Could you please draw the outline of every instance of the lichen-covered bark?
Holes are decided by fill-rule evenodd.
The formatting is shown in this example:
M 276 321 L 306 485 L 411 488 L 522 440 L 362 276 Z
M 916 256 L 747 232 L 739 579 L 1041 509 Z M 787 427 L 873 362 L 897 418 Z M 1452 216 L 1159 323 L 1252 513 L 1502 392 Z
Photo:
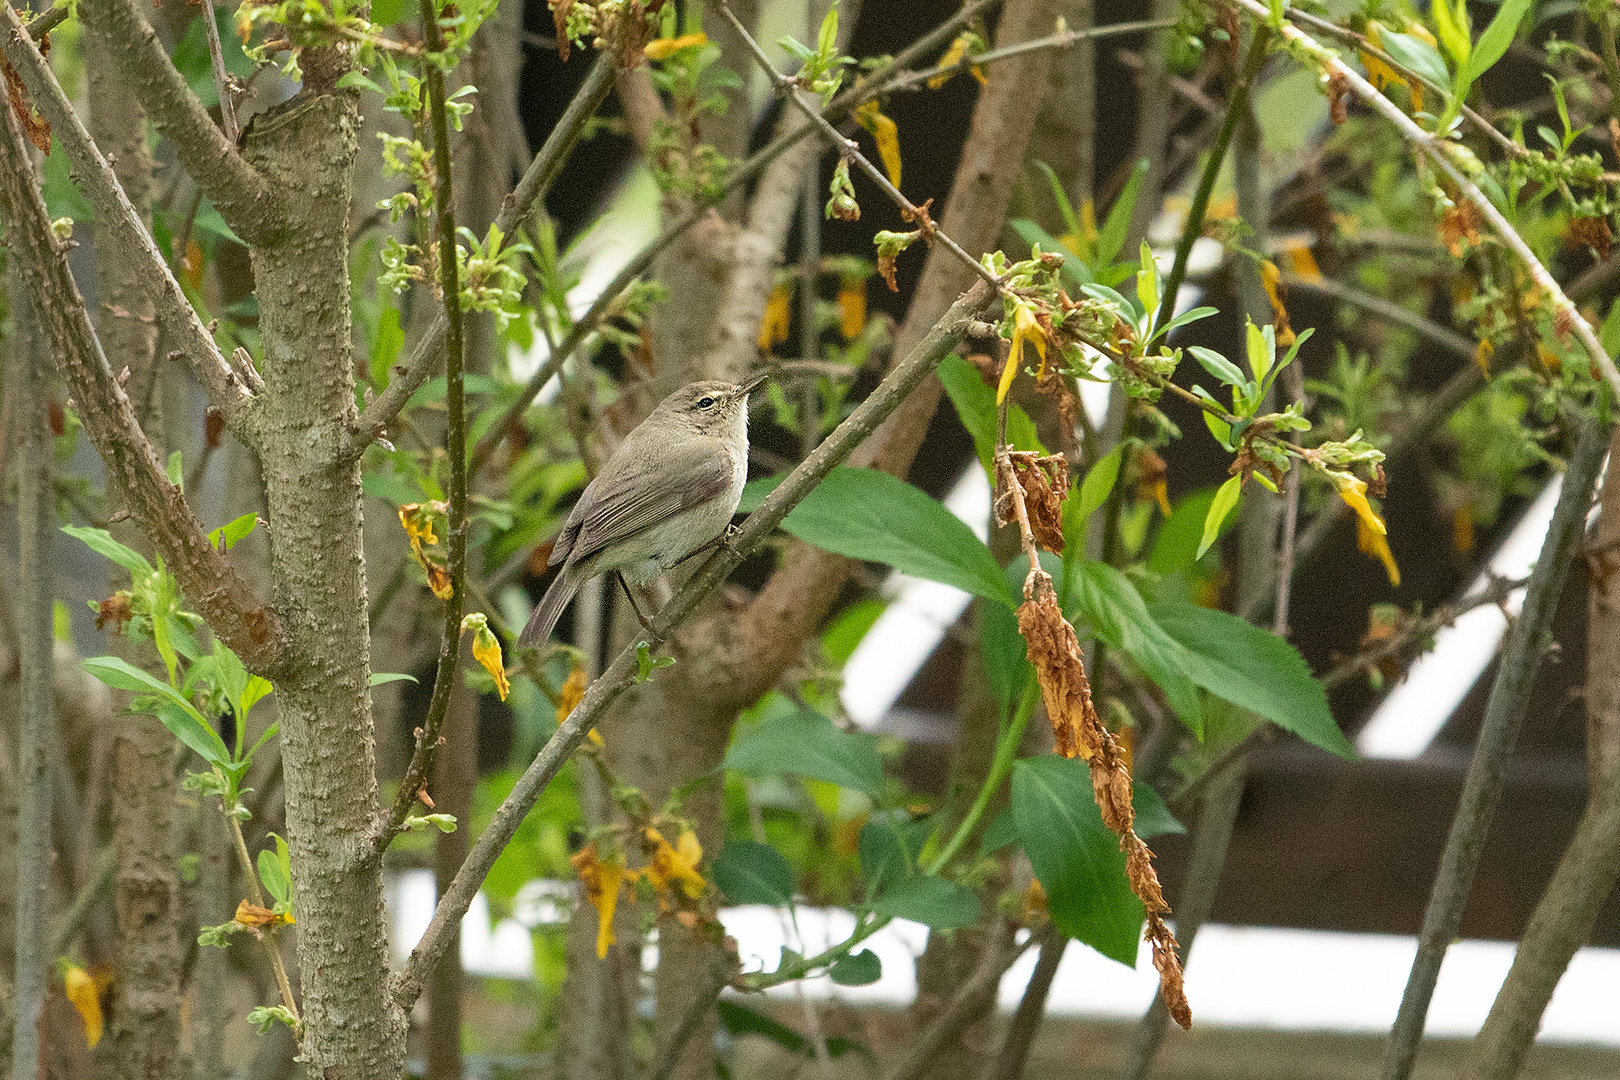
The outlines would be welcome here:
M 267 496 L 274 606 L 283 627 L 283 657 L 275 676 L 282 728 L 288 838 L 292 850 L 304 1026 L 302 1054 L 309 1075 L 327 1080 L 396 1080 L 402 1068 L 404 1019 L 387 998 L 388 957 L 383 929 L 381 864 L 371 842 L 378 811 L 369 692 L 369 648 L 359 466 L 339 463 L 342 434 L 355 418 L 346 253 L 358 116 L 348 93 L 305 93 L 255 120 L 244 136 L 246 158 L 284 197 L 293 219 L 275 242 L 253 248 L 264 347 L 265 423 L 261 461 Z
M 173 1075 L 179 1046 L 181 961 L 174 914 L 178 887 L 172 825 L 174 799 L 173 738 L 155 717 L 126 715 L 116 721 L 112 751 L 112 813 L 117 864 L 114 882 L 118 979 L 111 1026 L 111 1057 L 118 1076 L 132 1080 L 157 1080 Z M 113 244 L 97 247 L 98 333 L 109 356 L 131 370 L 128 390 L 138 418 L 150 432 L 156 383 L 154 307 L 139 269 Z M 85 34 L 91 134 L 113 165 L 126 194 L 148 223 L 153 173 L 144 113 L 106 57 L 109 44 L 98 23 L 92 21 Z

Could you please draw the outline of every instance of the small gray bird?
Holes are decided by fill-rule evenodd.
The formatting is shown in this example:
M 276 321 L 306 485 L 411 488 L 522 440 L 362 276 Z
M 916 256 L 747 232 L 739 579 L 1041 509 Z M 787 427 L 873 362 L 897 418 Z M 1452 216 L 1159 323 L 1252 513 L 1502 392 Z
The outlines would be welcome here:
M 747 403 L 750 392 L 765 380 L 763 375 L 741 386 L 723 381 L 694 381 L 671 394 L 621 442 L 573 508 L 554 544 L 548 565 L 564 564 L 542 598 L 518 640 L 520 649 L 545 643 L 568 602 L 588 579 L 611 570 L 645 590 L 661 582 L 664 572 L 723 534 L 736 511 L 746 479 L 748 450 Z

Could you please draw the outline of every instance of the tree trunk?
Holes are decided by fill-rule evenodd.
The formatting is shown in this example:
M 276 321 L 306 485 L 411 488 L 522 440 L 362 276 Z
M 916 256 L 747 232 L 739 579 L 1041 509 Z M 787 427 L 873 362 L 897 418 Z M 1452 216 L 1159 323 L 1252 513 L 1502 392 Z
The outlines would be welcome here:
M 379 814 L 369 691 L 369 642 L 358 464 L 341 462 L 340 441 L 355 417 L 346 254 L 358 117 L 349 94 L 305 91 L 283 106 L 257 117 L 244 134 L 244 156 L 283 196 L 292 219 L 274 240 L 253 248 L 263 341 L 265 446 L 260 456 L 267 496 L 274 606 L 285 630 L 284 657 L 275 676 L 282 731 L 288 839 L 292 852 L 304 1030 L 301 1052 L 309 1076 L 326 1080 L 397 1080 L 404 1060 L 404 1017 L 388 998 L 389 960 L 383 926 L 381 860 L 372 843 Z M 319 66 L 331 60 L 305 52 L 306 85 L 323 85 Z

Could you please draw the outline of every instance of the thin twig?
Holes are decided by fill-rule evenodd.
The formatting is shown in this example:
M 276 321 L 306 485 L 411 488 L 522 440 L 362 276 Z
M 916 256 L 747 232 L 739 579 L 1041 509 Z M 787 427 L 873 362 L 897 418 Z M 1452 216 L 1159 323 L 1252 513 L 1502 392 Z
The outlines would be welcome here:
M 449 496 L 446 522 L 450 595 L 445 598 L 444 622 L 434 684 L 427 714 L 416 733 L 414 752 L 387 820 L 374 839 L 375 851 L 383 852 L 404 827 L 432 767 L 455 683 L 460 650 L 462 612 L 465 605 L 467 518 L 467 473 L 464 368 L 465 353 L 452 178 L 452 162 L 443 70 L 430 59 L 422 64 L 434 141 L 434 207 L 439 261 L 438 282 L 446 324 L 445 351 L 447 386 L 446 440 L 450 473 Z M 425 41 L 431 54 L 443 52 L 444 42 L 435 0 L 420 0 Z
M 58 4 L 37 15 L 26 24 L 26 29 L 30 38 L 37 42 L 72 15 L 72 4 Z
M 265 951 L 274 975 L 283 1006 L 293 1016 L 293 1032 L 301 1037 L 302 1025 L 299 1012 L 277 941 L 276 929 L 272 926 L 261 933 L 260 942 Z M 248 889 L 251 902 L 262 909 L 265 905 L 255 865 L 247 849 L 239 818 L 225 806 L 222 797 L 221 807 Z
M 513 787 L 440 900 L 429 926 L 394 983 L 393 998 L 407 1010 L 419 995 L 429 973 L 447 948 L 450 928 L 458 924 L 494 862 L 536 800 L 608 706 L 639 679 L 641 651 L 651 654 L 695 611 L 702 598 L 719 586 L 744 557 L 762 543 L 795 505 L 884 421 L 962 339 L 970 322 L 992 301 L 994 293 L 980 282 L 959 299 L 921 342 L 849 416 L 751 513 L 727 546 L 718 549 L 653 619 L 644 639 L 627 646 L 586 692 L 579 705 L 560 726 Z
M 211 0 L 204 0 L 202 13 L 214 80 L 218 94 L 224 131 L 228 141 L 234 145 L 238 143 L 240 134 L 233 98 L 233 88 L 225 66 L 222 45 L 218 29 L 216 12 Z
M 1605 454 L 1609 425 L 1595 418 L 1583 421 L 1547 534 L 1530 579 L 1521 613 L 1510 629 L 1487 704 L 1478 739 L 1419 934 L 1418 949 L 1389 1042 L 1382 1074 L 1385 1080 L 1403 1080 L 1410 1075 L 1439 971 L 1449 944 L 1457 936 L 1464 908 L 1502 788 L 1516 737 L 1524 719 L 1540 661 L 1550 645 L 1550 627 L 1568 570 L 1579 550 L 1594 485 Z
M 1295 274 L 1283 274 L 1282 281 L 1289 290 L 1298 289 L 1330 297 L 1359 308 L 1383 320 L 1405 328 L 1472 364 L 1476 354 L 1476 343 L 1447 327 L 1416 314 L 1396 303 L 1368 293 L 1339 281 L 1322 277 L 1306 277 Z
M 1070 940 L 1068 936 L 1050 929 L 1039 935 L 1041 943 L 1037 961 L 998 1051 L 987 1065 L 983 1080 L 1020 1080 L 1024 1072 L 1029 1049 L 1040 1026 L 1052 984 Z
M 85 880 L 68 908 L 53 922 L 49 947 L 51 956 L 59 956 L 67 954 L 90 912 L 102 896 L 112 884 L 117 866 L 117 853 L 112 844 L 101 848 Z
M 1174 26 L 1177 20 L 1140 20 L 1084 29 L 1074 29 L 1027 41 L 991 49 L 975 55 L 965 55 L 955 62 L 901 75 L 891 83 L 889 89 L 896 92 L 910 90 L 942 76 L 950 76 L 1005 59 L 1044 49 L 1065 49 L 1083 42 L 1120 35 L 1163 29 Z

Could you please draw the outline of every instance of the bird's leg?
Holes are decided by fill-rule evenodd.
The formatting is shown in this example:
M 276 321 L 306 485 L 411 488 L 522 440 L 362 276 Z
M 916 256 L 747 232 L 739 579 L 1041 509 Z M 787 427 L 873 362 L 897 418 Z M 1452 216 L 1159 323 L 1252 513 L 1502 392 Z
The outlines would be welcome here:
M 623 573 L 616 571 L 614 576 L 617 578 L 628 601 L 643 629 L 651 629 L 651 620 L 642 613 L 628 582 Z

